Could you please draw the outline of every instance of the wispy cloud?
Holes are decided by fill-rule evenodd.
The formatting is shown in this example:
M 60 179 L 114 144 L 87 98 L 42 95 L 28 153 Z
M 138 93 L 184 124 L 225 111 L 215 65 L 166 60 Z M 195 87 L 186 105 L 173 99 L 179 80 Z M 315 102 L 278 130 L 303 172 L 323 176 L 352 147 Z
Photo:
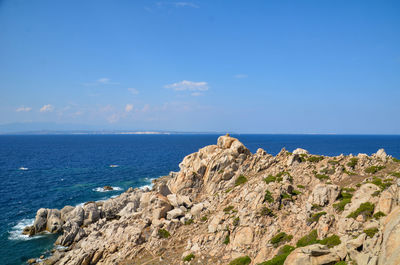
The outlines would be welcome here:
M 48 105 L 44 105 L 41 109 L 40 107 L 40 112 L 52 112 L 54 110 L 54 106 L 50 104 L 46 104 Z
M 208 84 L 207 82 L 196 82 L 184 80 L 183 81 L 167 85 L 163 86 L 166 88 L 172 89 L 176 91 L 186 91 L 184 90 L 193 91 L 206 91 L 209 89 Z
M 25 107 L 23 106 L 18 108 L 17 107 L 16 112 L 28 112 L 32 110 L 32 108 L 30 107 Z
M 199 96 L 204 95 L 202 93 L 198 92 L 194 92 L 190 94 L 193 96 Z
M 191 2 L 175 2 L 171 4 L 175 5 L 177 7 L 184 7 L 199 8 L 199 6 Z
M 126 104 L 125 108 L 125 112 L 131 112 L 132 111 L 134 107 L 133 104 Z
M 84 83 L 85 86 L 90 86 L 107 85 L 116 85 L 120 83 L 116 82 L 112 82 L 110 78 L 103 77 L 98 79 L 93 82 L 88 83 Z
M 236 74 L 234 77 L 238 79 L 241 79 L 246 78 L 249 76 L 246 74 Z
M 128 92 L 129 91 L 134 95 L 140 94 L 139 93 L 139 91 L 137 89 L 133 88 L 128 88 Z

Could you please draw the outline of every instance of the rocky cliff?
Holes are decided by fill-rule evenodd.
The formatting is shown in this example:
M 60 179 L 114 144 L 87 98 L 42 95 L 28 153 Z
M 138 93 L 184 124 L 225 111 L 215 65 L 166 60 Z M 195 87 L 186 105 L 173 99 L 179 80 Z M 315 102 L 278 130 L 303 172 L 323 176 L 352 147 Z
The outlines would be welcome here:
M 214 264 L 294 264 L 309 265 L 326 264 L 391 265 L 400 264 L 400 161 L 387 155 L 382 149 L 371 156 L 365 154 L 330 157 L 309 154 L 306 150 L 299 148 L 290 153 L 284 149 L 275 157 L 260 148 L 254 155 L 238 140 L 227 135 L 219 137 L 217 144 L 204 147 L 197 152 L 186 156 L 180 164 L 180 171 L 155 180 L 152 190 L 130 189 L 119 196 L 103 202 L 88 202 L 82 207 L 67 206 L 62 209 L 39 209 L 33 226 L 27 227 L 23 232 L 33 236 L 44 231 L 60 234 L 56 244 L 62 246 L 55 249 L 52 256 L 44 260 L 29 261 L 47 264 Z

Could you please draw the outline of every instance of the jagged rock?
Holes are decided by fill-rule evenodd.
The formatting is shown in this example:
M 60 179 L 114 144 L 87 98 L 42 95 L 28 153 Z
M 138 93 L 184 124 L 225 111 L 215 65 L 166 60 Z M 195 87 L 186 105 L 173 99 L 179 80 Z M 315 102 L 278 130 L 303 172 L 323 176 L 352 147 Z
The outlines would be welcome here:
M 386 217 L 384 225 L 382 246 L 378 262 L 378 265 L 395 265 L 400 264 L 400 207 L 397 207 Z
M 334 264 L 339 261 L 340 261 L 340 257 L 335 253 L 331 252 L 328 247 L 318 244 L 314 244 L 316 245 L 312 245 L 300 248 L 295 249 L 285 260 L 284 265 L 315 265 Z
M 68 221 L 63 225 L 63 235 L 62 235 L 57 239 L 56 244 L 58 244 L 64 246 L 68 246 L 72 244 L 73 242 L 78 241 L 83 237 L 86 235 L 83 229 L 78 226 L 77 223 Z
M 167 219 L 169 220 L 174 219 L 178 217 L 184 216 L 184 210 L 183 212 L 180 208 L 176 208 L 172 210 L 167 212 Z
M 193 205 L 193 208 L 192 206 L 190 213 L 191 211 L 191 214 L 195 216 L 199 216 L 201 212 L 204 208 L 204 203 L 200 203 Z
M 47 209 L 42 208 L 38 210 L 36 215 L 35 220 L 33 225 L 35 229 L 35 232 L 38 233 L 44 231 L 46 228 L 47 223 L 47 219 L 48 209 Z
M 89 203 L 84 206 L 84 220 L 83 225 L 86 226 L 95 222 L 100 219 L 100 212 L 98 208 L 97 207 L 96 203 Z
M 388 160 L 387 159 L 387 155 L 384 149 L 382 148 L 383 149 L 379 149 L 374 155 L 378 158 L 382 159 L 384 161 Z
M 320 206 L 324 206 L 331 203 L 335 201 L 338 196 L 340 192 L 340 190 L 339 186 L 335 185 L 317 184 L 319 185 L 316 185 L 311 194 L 308 201 L 312 204 L 318 205 Z
M 188 208 L 192 207 L 193 204 L 188 196 L 181 195 L 177 194 L 168 194 L 167 197 L 172 206 L 177 207 L 183 206 Z
M 369 202 L 373 202 L 377 200 L 376 198 L 371 195 L 375 193 L 374 192 L 378 191 L 379 189 L 376 185 L 369 183 L 362 185 L 354 194 L 351 200 L 351 203 L 347 204 L 342 214 L 343 217 L 347 217 L 350 213 L 354 211 L 363 203 Z
M 253 241 L 253 231 L 251 227 L 245 227 L 238 230 L 235 235 L 232 244 L 233 247 L 241 247 L 246 245 L 250 245 Z
M 104 191 L 110 191 L 114 190 L 112 186 L 107 185 L 103 187 Z
M 387 190 L 386 190 L 382 192 L 376 207 L 375 212 L 381 211 L 382 212 L 387 215 L 390 213 L 394 205 L 395 201 L 392 194 Z

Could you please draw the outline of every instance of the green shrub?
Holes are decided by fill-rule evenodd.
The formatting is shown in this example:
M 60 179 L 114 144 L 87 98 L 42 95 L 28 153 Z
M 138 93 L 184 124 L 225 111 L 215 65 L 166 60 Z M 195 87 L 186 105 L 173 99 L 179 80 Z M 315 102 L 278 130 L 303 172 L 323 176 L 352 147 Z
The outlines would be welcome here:
M 326 174 L 330 175 L 335 173 L 335 169 L 334 167 L 332 168 L 325 168 L 319 171 L 321 172 L 319 173 Z
M 170 234 L 167 230 L 163 229 L 159 229 L 158 232 L 158 236 L 161 238 L 167 238 L 171 235 Z
M 236 226 L 238 226 L 240 221 L 240 219 L 241 218 L 237 217 L 233 220 L 233 225 Z
M 235 186 L 238 186 L 243 184 L 247 182 L 247 178 L 245 176 L 241 175 L 235 180 Z
M 183 258 L 183 261 L 190 261 L 194 259 L 195 257 L 196 256 L 192 253 L 188 255 Z
M 228 234 L 225 238 L 223 242 L 223 244 L 228 245 L 230 242 L 230 237 L 229 232 Z
M 295 248 L 295 247 L 289 245 L 285 245 L 281 247 L 278 251 L 277 255 L 288 254 L 292 252 Z
M 378 191 L 373 192 L 371 195 L 374 197 L 376 197 L 380 195 L 381 191 L 378 190 Z
M 202 216 L 200 220 L 203 222 L 206 222 L 208 219 L 208 217 L 206 216 Z
M 265 179 L 264 177 L 264 181 L 266 182 L 266 184 L 272 183 L 270 182 L 275 182 L 276 181 L 276 177 L 272 175 L 268 175 Z
M 394 157 L 391 159 L 395 162 L 400 163 L 400 159 L 398 159 Z
M 386 214 L 380 211 L 379 211 L 372 216 L 377 220 L 381 218 L 382 217 L 386 216 Z
M 336 165 L 340 163 L 336 160 L 334 158 L 333 160 L 329 160 L 328 163 L 332 165 Z
M 377 228 L 369 228 L 371 229 L 366 229 L 362 232 L 366 233 L 367 236 L 371 238 L 380 230 Z
M 303 193 L 299 191 L 294 189 L 291 193 L 293 195 L 298 195 Z
M 347 166 L 352 167 L 350 168 L 354 169 L 358 162 L 358 158 L 352 158 L 351 157 L 350 162 L 347 163 Z
M 339 203 L 333 204 L 334 209 L 339 212 L 343 211 L 346 205 L 351 202 L 351 199 L 349 198 L 345 198 L 347 199 L 342 199 Z
M 374 174 L 379 171 L 385 168 L 385 166 L 373 166 L 369 167 L 365 169 L 365 173 Z
M 284 232 L 280 232 L 270 239 L 270 243 L 276 248 L 277 247 L 283 243 L 290 241 L 293 237 L 292 235 L 289 235 Z
M 316 204 L 312 204 L 311 210 L 321 210 L 322 208 L 320 205 Z
M 266 189 L 265 194 L 263 202 L 273 203 L 274 201 L 274 200 L 270 191 L 268 189 L 267 191 Z
M 324 212 L 319 212 L 314 214 L 309 218 L 307 220 L 308 223 L 318 222 L 321 216 L 326 215 L 327 213 L 323 211 Z
M 194 223 L 194 220 L 193 219 L 189 219 L 185 221 L 185 225 L 189 225 Z
M 233 206 L 229 206 L 223 209 L 223 210 L 225 214 L 229 214 L 234 208 Z
M 305 189 L 305 186 L 303 185 L 297 185 L 297 187 L 301 189 Z
M 243 256 L 245 257 L 240 257 L 233 260 L 228 264 L 230 265 L 247 265 L 251 263 L 251 260 L 249 256 Z
M 361 187 L 361 183 L 357 183 L 356 186 L 357 187 Z
M 349 264 L 345 261 L 340 261 L 338 262 L 337 262 L 333 265 L 347 265 Z
M 317 230 L 312 230 L 309 234 L 304 236 L 297 241 L 296 246 L 298 247 L 302 247 L 310 245 L 315 244 L 319 241 L 317 241 L 318 233 L 317 235 Z
M 318 241 L 319 244 L 320 242 L 320 244 L 328 246 L 330 248 L 331 248 L 340 244 L 341 242 L 340 237 L 336 235 L 332 235 L 332 236 L 324 238 L 324 239 Z
M 342 188 L 342 191 L 346 192 L 350 192 L 348 193 L 353 192 L 356 190 L 353 188 Z
M 351 176 L 358 175 L 356 173 L 348 171 L 344 169 L 343 172 L 348 175 Z
M 343 191 L 341 191 L 340 196 L 340 198 L 345 199 L 351 199 L 353 195 L 350 193 Z
M 283 199 L 287 199 L 291 200 L 292 199 L 290 195 L 285 192 L 284 192 L 282 193 L 281 193 L 280 197 Z
M 290 173 L 284 171 L 279 173 L 274 176 L 272 175 L 268 175 L 265 179 L 264 177 L 264 181 L 268 184 L 272 182 L 281 182 L 283 180 L 283 176 L 285 175 L 288 176 L 290 182 L 294 181 L 293 180 L 293 178 L 290 174 Z
M 319 162 L 323 160 L 325 158 L 322 156 L 310 156 L 307 160 L 307 161 L 312 162 Z
M 320 174 L 316 174 L 315 177 L 322 181 L 322 180 L 326 180 L 331 178 L 327 175 Z
M 375 206 L 371 203 L 370 202 L 366 202 L 366 203 L 361 204 L 358 209 L 348 215 L 347 218 L 354 218 L 354 219 L 358 217 L 359 215 L 363 215 L 367 218 L 371 218 L 373 213 L 374 209 Z
M 230 193 L 228 192 L 232 191 L 232 188 L 228 188 L 225 192 L 226 193 Z
M 400 172 L 391 172 L 390 174 L 395 177 L 400 178 Z
M 382 179 L 381 179 L 377 177 L 373 177 L 373 179 L 370 183 L 374 184 L 379 187 L 382 191 L 389 187 L 390 187 L 391 183 L 387 182 L 383 182 Z
M 295 249 L 294 247 L 289 245 L 284 245 L 286 246 L 281 247 L 275 257 L 269 260 L 258 264 L 259 265 L 283 265 L 288 255 Z
M 260 211 L 260 215 L 263 216 L 265 216 L 274 217 L 275 215 L 271 209 L 267 207 L 263 206 Z

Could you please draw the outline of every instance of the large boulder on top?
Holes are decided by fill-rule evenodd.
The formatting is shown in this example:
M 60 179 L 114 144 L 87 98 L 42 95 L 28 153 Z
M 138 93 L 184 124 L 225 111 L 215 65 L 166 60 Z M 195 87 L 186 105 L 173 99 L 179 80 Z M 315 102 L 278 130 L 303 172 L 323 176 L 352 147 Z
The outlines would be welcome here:
M 312 192 L 312 193 L 308 199 L 309 203 L 321 206 L 324 206 L 331 203 L 335 201 L 338 196 L 340 192 L 340 187 L 336 185 L 320 184 L 316 185 Z

